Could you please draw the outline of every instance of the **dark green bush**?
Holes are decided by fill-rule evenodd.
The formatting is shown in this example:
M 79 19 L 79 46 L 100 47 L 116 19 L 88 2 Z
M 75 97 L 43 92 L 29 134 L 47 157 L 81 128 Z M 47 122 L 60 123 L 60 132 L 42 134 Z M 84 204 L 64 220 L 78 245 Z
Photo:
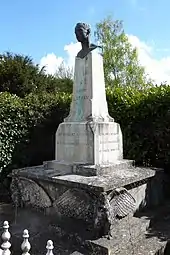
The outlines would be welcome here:
M 52 94 L 46 93 L 35 95 L 30 95 L 25 98 L 25 104 L 29 106 L 27 107 L 32 110 L 33 114 L 32 116 L 36 119 L 38 115 L 39 121 L 33 126 L 29 127 L 29 133 L 30 137 L 29 142 L 26 147 L 25 145 L 24 153 L 27 159 L 23 159 L 23 165 L 34 165 L 41 164 L 45 160 L 50 160 L 54 159 L 55 141 L 55 134 L 58 126 L 63 120 L 63 118 L 67 116 L 70 104 L 70 100 L 71 96 L 68 94 L 62 93 Z
M 54 140 L 55 132 L 59 123 L 63 118 L 69 108 L 69 104 L 70 96 L 65 94 L 66 91 L 71 93 L 73 82 L 70 78 L 62 79 L 46 74 L 43 67 L 41 70 L 37 64 L 36 66 L 30 57 L 7 52 L 0 55 L 0 166 L 1 178 L 7 174 L 11 169 L 30 165 L 42 163 L 42 159 L 52 159 L 54 152 Z
M 63 120 L 63 116 L 67 114 L 70 102 L 70 95 L 66 95 L 65 93 L 55 94 L 46 93 L 30 94 L 23 99 L 9 93 L 5 92 L 0 94 L 0 166 L 1 178 L 5 177 L 11 169 L 21 167 L 37 164 L 41 164 L 43 160 L 53 159 L 54 151 L 54 138 L 58 124 Z
M 123 132 L 124 144 L 124 156 L 128 158 L 136 160 L 136 164 L 141 164 L 147 166 L 166 167 L 170 162 L 170 86 L 163 86 L 154 87 L 141 91 L 135 89 L 131 87 L 127 88 L 116 88 L 113 90 L 107 90 L 107 94 L 110 113 L 121 126 Z
M 40 68 L 39 66 L 34 64 L 33 60 L 29 57 L 18 54 L 14 54 L 9 52 L 0 55 L 0 92 L 8 92 L 16 95 L 22 98 L 26 96 L 31 93 L 47 93 L 66 92 L 66 91 L 71 93 L 72 89 L 72 84 L 73 84 L 72 80 L 68 78 L 64 79 L 60 79 L 51 75 L 47 75 L 44 68 Z
M 27 130 L 27 125 L 25 121 L 25 112 L 24 112 L 22 100 L 16 96 L 8 93 L 0 93 L 0 172 L 5 169 L 11 164 L 12 164 L 12 157 L 16 147 L 27 135 L 28 129 Z

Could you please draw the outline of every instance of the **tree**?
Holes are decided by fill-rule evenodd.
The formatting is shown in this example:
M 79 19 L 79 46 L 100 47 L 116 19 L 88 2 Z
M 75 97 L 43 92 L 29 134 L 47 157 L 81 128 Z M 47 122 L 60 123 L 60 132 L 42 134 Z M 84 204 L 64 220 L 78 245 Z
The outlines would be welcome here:
M 54 93 L 62 91 L 63 92 L 72 92 L 72 87 L 71 70 L 69 69 L 65 69 L 61 66 L 58 73 L 58 76 L 48 75 L 45 71 L 45 67 L 41 68 L 33 62 L 32 58 L 23 55 L 10 53 L 11 52 L 7 52 L 0 55 L 0 92 L 8 92 L 16 95 L 22 98 L 26 96 L 31 93 L 33 94 L 46 93 Z
M 73 68 L 71 68 L 64 63 L 64 60 L 59 66 L 55 74 L 55 77 L 62 79 L 73 79 Z
M 20 97 L 24 97 L 27 94 L 41 90 L 43 90 L 46 84 L 46 76 L 43 68 L 40 69 L 39 66 L 34 64 L 32 59 L 30 57 L 21 55 L 19 54 L 15 54 L 8 52 L 5 53 L 0 55 L 0 92 L 3 92 L 7 91 Z
M 58 91 L 68 93 L 72 93 L 73 87 L 73 68 L 71 68 L 64 63 L 64 61 L 63 61 L 58 68 L 55 74 L 55 78 L 56 78 L 58 82 L 58 87 L 57 85 Z
M 114 22 L 110 16 L 99 23 L 96 24 L 96 28 L 95 35 L 96 40 L 102 47 L 102 52 L 104 63 L 104 69 L 105 77 L 107 85 L 123 85 L 134 86 L 140 88 L 144 85 L 146 81 L 146 77 L 145 72 L 143 67 L 139 65 L 138 57 L 136 48 L 135 50 L 129 42 L 128 39 L 123 29 L 122 21 L 116 20 Z

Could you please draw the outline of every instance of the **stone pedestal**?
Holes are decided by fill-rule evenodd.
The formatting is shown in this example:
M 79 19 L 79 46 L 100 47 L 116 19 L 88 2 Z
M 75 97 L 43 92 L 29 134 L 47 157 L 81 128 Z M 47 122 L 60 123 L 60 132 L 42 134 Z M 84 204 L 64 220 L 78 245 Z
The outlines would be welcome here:
M 70 164 L 78 162 L 78 163 L 83 164 L 102 165 L 114 163 L 118 160 L 123 159 L 122 150 L 122 135 L 120 127 L 117 123 L 113 122 L 95 122 L 65 122 L 60 125 L 57 131 L 56 140 L 56 160 L 61 161 L 63 160 L 70 163 Z
M 103 64 L 103 60 L 101 55 L 91 51 L 84 59 L 78 58 L 75 59 L 75 70 L 72 103 L 69 116 L 60 124 L 56 133 L 55 169 L 57 170 L 57 161 L 61 163 L 61 161 L 66 164 L 84 164 L 97 166 L 101 166 L 113 164 L 123 159 L 122 133 L 119 124 L 114 122 L 113 118 L 109 116 L 106 98 L 104 77 Z

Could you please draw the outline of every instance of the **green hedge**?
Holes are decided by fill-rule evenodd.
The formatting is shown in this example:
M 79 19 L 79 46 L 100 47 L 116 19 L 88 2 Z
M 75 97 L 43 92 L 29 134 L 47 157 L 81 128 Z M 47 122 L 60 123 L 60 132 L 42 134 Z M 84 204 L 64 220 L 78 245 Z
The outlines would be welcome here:
M 12 163 L 12 156 L 15 149 L 16 145 L 22 141 L 27 133 L 27 126 L 25 122 L 25 118 L 24 114 L 22 101 L 16 96 L 13 96 L 7 93 L 0 93 L 0 171 L 1 171 L 5 168 L 11 163 Z
M 124 156 L 127 158 L 136 160 L 137 164 L 148 166 L 165 167 L 169 166 L 170 160 L 170 86 L 163 86 L 158 87 L 153 87 L 143 91 L 141 91 L 131 88 L 117 88 L 112 91 L 108 89 L 107 93 L 110 113 L 121 126 L 123 132 L 124 142 Z
M 5 176 L 11 169 L 24 166 L 41 164 L 45 160 L 50 160 L 54 158 L 54 149 L 55 133 L 59 123 L 63 121 L 64 117 L 68 114 L 71 98 L 70 94 L 61 93 L 53 94 L 49 93 L 31 94 L 23 99 L 8 93 L 0 93 L 0 169 Z M 107 97 L 110 115 L 114 118 L 116 122 L 120 123 L 123 132 L 124 144 L 124 157 L 136 160 L 137 164 L 149 166 L 166 167 L 170 162 L 170 86 L 160 86 L 141 91 L 135 89 L 130 87 L 123 88 L 119 87 L 113 89 L 107 88 Z
M 27 166 L 38 164 L 41 164 L 43 160 L 53 159 L 54 155 L 54 140 L 55 132 L 59 123 L 63 120 L 63 116 L 67 114 L 67 110 L 70 103 L 70 95 L 65 96 L 65 93 L 55 94 L 46 93 L 36 94 L 31 94 L 23 99 L 9 93 L 5 92 L 0 94 L 0 173 L 1 171 L 0 179 L 3 179 L 13 168 L 17 168 Z

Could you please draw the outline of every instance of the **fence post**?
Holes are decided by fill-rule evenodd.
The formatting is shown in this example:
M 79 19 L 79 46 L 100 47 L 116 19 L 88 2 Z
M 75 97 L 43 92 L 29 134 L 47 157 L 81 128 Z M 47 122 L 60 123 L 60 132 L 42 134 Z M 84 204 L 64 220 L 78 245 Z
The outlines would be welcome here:
M 8 221 L 4 221 L 3 226 L 3 231 L 2 238 L 3 242 L 1 246 L 2 250 L 3 250 L 2 255 L 10 255 L 11 253 L 9 249 L 10 249 L 11 245 L 11 242 L 10 244 L 9 240 L 11 236 L 11 235 L 8 229 L 9 229 L 9 225 Z
M 48 239 L 46 247 L 47 251 L 46 255 L 54 255 L 53 252 L 54 246 L 53 245 L 53 241 L 49 240 Z
M 31 246 L 28 240 L 29 236 L 29 233 L 27 229 L 26 228 L 23 232 L 23 239 L 24 239 L 22 244 L 21 245 L 22 255 L 30 255 L 29 250 L 30 252 Z

